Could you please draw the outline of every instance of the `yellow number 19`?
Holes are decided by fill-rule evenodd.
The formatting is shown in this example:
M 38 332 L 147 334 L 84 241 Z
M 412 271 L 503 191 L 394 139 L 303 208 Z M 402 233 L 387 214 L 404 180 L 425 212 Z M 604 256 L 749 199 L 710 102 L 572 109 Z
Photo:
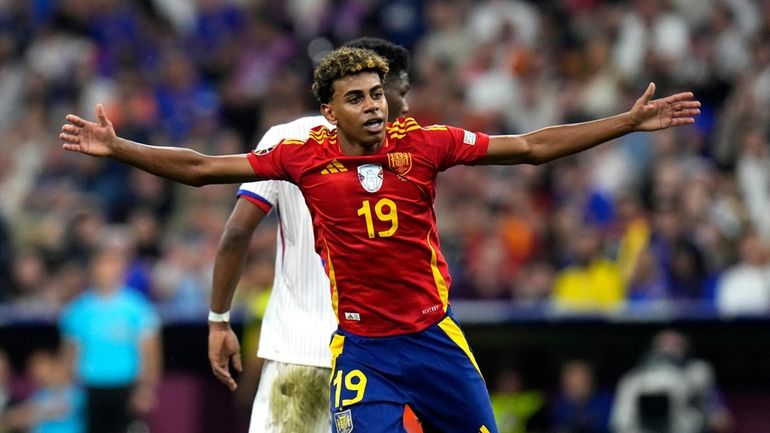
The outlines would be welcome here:
M 356 369 L 349 372 L 345 375 L 345 388 L 356 393 L 354 397 L 350 399 L 342 399 L 342 406 L 340 406 L 340 402 L 342 387 L 343 370 L 338 370 L 332 382 L 332 385 L 335 389 L 335 407 L 349 406 L 363 400 L 367 382 L 367 378 L 362 371 Z
M 380 231 L 376 234 L 380 237 L 390 237 L 395 233 L 398 227 L 398 221 L 397 208 L 395 202 L 386 198 L 378 200 L 374 207 L 375 214 L 380 221 L 385 222 L 389 222 L 391 227 L 386 230 Z M 368 236 L 370 239 L 375 237 L 375 231 L 371 208 L 369 200 L 363 200 L 362 207 L 357 210 L 358 216 L 364 216 L 366 224 Z M 385 213 L 384 208 L 388 208 Z

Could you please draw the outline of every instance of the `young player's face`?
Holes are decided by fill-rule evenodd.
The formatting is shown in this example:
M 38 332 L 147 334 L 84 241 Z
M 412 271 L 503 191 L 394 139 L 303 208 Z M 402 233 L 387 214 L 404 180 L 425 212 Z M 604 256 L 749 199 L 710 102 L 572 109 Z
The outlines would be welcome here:
M 394 121 L 396 118 L 405 116 L 409 110 L 409 106 L 406 100 L 406 96 L 410 88 L 410 84 L 408 74 L 403 71 L 396 75 L 388 75 L 384 84 L 385 94 L 389 109 L 389 116 L 388 121 Z
M 328 120 L 337 126 L 338 130 L 350 144 L 357 145 L 367 148 L 375 148 L 385 141 L 385 125 L 388 114 L 388 105 L 379 75 L 373 72 L 364 72 L 358 74 L 346 76 L 334 82 L 334 92 L 330 104 L 324 104 L 322 108 Z

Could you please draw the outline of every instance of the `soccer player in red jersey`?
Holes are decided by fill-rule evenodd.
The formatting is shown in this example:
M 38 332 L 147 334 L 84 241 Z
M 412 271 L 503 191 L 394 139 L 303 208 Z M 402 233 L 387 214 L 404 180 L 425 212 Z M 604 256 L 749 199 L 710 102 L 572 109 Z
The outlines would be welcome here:
M 338 129 L 314 128 L 307 137 L 283 140 L 270 149 L 243 155 L 207 156 L 188 149 L 149 146 L 118 138 L 101 105 L 97 105 L 98 124 L 69 114 L 60 134 L 64 149 L 119 160 L 155 174 L 191 185 L 267 179 L 289 180 L 300 187 L 313 217 L 317 251 L 322 258 L 331 283 L 332 304 L 340 325 L 332 340 L 333 368 L 330 400 L 334 431 L 403 432 L 401 421 L 404 403 L 408 403 L 423 422 L 424 431 L 489 433 L 497 431 L 483 379 L 460 328 L 453 319 L 449 302 L 450 275 L 440 250 L 433 205 L 436 174 L 457 164 L 540 164 L 587 149 L 630 132 L 656 130 L 693 123 L 700 105 L 688 91 L 652 101 L 655 88 L 652 82 L 628 112 L 590 122 L 550 127 L 520 135 L 490 136 L 447 126 L 421 126 L 412 118 L 402 118 L 386 126 L 388 108 L 381 81 L 389 68 L 383 59 L 368 50 L 341 48 L 330 53 L 315 69 L 313 91 L 327 120 Z

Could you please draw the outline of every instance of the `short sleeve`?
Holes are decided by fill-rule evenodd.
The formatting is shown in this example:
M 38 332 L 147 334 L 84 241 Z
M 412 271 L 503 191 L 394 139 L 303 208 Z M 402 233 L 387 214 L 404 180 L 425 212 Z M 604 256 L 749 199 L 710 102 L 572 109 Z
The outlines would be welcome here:
M 294 181 L 291 175 L 286 168 L 286 164 L 291 160 L 286 156 L 294 148 L 299 147 L 293 144 L 285 144 L 286 140 L 282 140 L 274 145 L 264 149 L 258 149 L 252 152 L 247 155 L 248 160 L 257 177 L 263 180 L 283 180 Z
M 272 208 L 276 203 L 278 191 L 277 184 L 278 181 L 256 181 L 242 184 L 238 190 L 237 197 L 248 201 L 266 213 L 269 213 Z M 272 146 L 274 146 L 284 138 L 284 134 L 280 127 L 274 126 L 269 129 L 262 137 L 256 147 L 256 151 L 269 151 Z
M 262 137 L 257 144 L 255 148 L 256 151 L 266 151 L 270 149 L 276 145 L 282 140 L 286 138 L 286 134 L 282 131 L 282 126 L 286 125 L 272 126 Z
M 135 309 L 137 316 L 140 336 L 146 337 L 157 331 L 160 327 L 161 324 L 159 315 L 155 310 L 152 304 L 144 299 L 136 297 Z
M 273 206 L 275 206 L 278 195 L 278 181 L 259 181 L 255 182 L 245 183 L 238 188 L 237 197 L 246 200 L 264 212 L 269 213 Z
M 59 326 L 62 334 L 66 339 L 75 340 L 78 338 L 79 332 L 78 323 L 81 323 L 78 319 L 78 309 L 75 307 L 80 303 L 76 302 L 71 304 L 64 309 L 60 317 Z
M 467 131 L 461 128 L 449 126 L 431 126 L 423 129 L 427 135 L 427 141 L 433 153 L 437 167 L 441 171 L 457 165 L 473 165 L 481 158 L 486 155 L 489 143 L 489 136 L 483 133 Z

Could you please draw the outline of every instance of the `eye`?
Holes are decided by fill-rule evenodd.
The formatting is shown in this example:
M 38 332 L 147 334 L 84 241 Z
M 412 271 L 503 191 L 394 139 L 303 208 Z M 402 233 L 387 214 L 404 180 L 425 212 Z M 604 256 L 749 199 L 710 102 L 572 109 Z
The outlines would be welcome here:
M 349 98 L 348 99 L 348 103 L 355 104 L 359 102 L 360 102 L 361 98 L 360 96 L 353 96 Z
M 382 97 L 384 94 L 385 93 L 381 90 L 379 90 L 373 92 L 372 96 L 374 99 L 378 99 Z

